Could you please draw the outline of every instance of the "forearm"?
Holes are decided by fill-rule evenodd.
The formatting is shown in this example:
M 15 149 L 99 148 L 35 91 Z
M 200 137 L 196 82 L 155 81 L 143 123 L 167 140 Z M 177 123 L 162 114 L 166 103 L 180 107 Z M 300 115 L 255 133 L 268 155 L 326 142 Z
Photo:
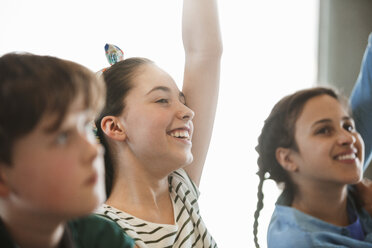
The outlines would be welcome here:
M 372 151 L 372 35 L 369 36 L 369 42 L 364 55 L 362 63 L 360 72 L 355 86 L 351 95 L 350 101 L 353 114 L 358 132 L 361 134 L 363 139 L 365 143 L 365 165 L 366 167 L 369 163 Z
M 194 158 L 194 162 L 185 168 L 185 169 L 193 181 L 198 185 L 200 180 L 212 133 L 215 116 L 219 88 L 220 70 L 220 63 L 222 52 L 222 45 L 216 0 L 184 0 L 182 26 L 183 41 L 185 52 L 185 67 L 183 87 L 183 92 L 186 97 L 186 104 L 195 112 L 195 116 L 193 120 L 194 126 L 193 144 L 192 151 Z
M 186 58 L 189 56 L 200 56 L 207 60 L 210 57 L 220 57 L 222 53 L 222 43 L 219 25 L 217 4 L 216 0 L 184 0 L 183 6 L 182 25 L 182 35 Z

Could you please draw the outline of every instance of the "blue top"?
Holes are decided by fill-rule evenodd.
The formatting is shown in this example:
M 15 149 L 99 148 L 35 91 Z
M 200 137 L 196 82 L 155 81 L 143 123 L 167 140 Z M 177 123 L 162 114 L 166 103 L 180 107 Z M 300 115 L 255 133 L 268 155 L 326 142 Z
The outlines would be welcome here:
M 348 194 L 348 210 L 352 224 L 346 227 L 339 227 L 323 221 L 290 207 L 291 204 L 283 193 L 279 198 L 272 216 L 267 235 L 268 243 L 268 248 L 278 248 L 299 247 L 303 248 L 314 247 L 330 247 L 339 248 L 343 247 L 372 248 L 372 217 L 362 208 L 357 208 L 355 200 L 352 194 Z M 368 40 L 368 44 L 362 61 L 361 70 L 351 95 L 351 106 L 357 129 L 361 135 L 365 143 L 365 160 L 364 169 L 366 169 L 372 158 L 372 32 Z
M 349 217 L 349 221 L 351 224 L 346 227 L 352 238 L 357 239 L 362 241 L 365 239 L 365 235 L 363 227 L 358 215 L 355 212 L 351 207 L 348 207 L 347 210 Z
M 293 247 L 310 248 L 314 247 L 331 248 L 348 248 L 352 247 L 359 248 L 372 248 L 372 217 L 363 209 L 358 209 L 352 194 L 348 194 L 348 206 L 349 210 L 355 217 L 355 221 L 351 225 L 344 227 L 337 226 L 323 221 L 291 207 L 283 193 L 279 198 L 270 223 L 268 233 L 268 248 L 286 248 Z M 364 230 L 361 234 L 365 237 L 361 237 L 360 229 Z M 359 240 L 361 238 L 364 240 Z

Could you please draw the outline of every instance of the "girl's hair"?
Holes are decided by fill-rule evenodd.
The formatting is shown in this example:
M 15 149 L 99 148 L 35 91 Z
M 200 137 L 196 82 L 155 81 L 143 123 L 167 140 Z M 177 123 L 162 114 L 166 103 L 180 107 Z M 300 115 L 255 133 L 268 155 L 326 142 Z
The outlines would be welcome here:
M 322 95 L 328 95 L 342 102 L 339 95 L 333 90 L 329 88 L 318 87 L 298 91 L 281 99 L 273 108 L 265 122 L 258 140 L 258 144 L 255 148 L 259 155 L 257 163 L 259 168 L 257 174 L 259 177 L 258 193 L 257 194 L 258 199 L 257 206 L 254 216 L 255 219 L 253 227 L 254 240 L 256 247 L 259 247 L 257 236 L 258 220 L 260 212 L 263 207 L 263 200 L 264 196 L 262 190 L 264 179 L 273 179 L 276 183 L 284 186 L 283 191 L 292 202 L 295 191 L 294 185 L 290 178 L 289 174 L 285 171 L 276 159 L 276 151 L 278 147 L 289 148 L 298 151 L 298 148 L 294 137 L 295 131 L 295 124 L 305 105 L 308 100 L 314 97 Z
M 104 117 L 109 115 L 118 116 L 122 113 L 125 107 L 125 98 L 134 86 L 132 81 L 139 72 L 140 67 L 146 64 L 154 64 L 150 59 L 136 57 L 132 58 L 128 58 L 113 65 L 103 72 L 103 75 L 107 90 L 105 106 L 95 122 L 97 130 L 97 136 L 104 147 L 106 151 L 104 157 L 106 174 L 105 178 L 106 182 L 106 193 L 108 198 L 112 189 L 115 171 L 112 150 L 109 146 L 108 140 L 101 127 L 101 122 Z
M 15 141 L 32 131 L 45 114 L 56 115 L 56 119 L 49 131 L 57 130 L 64 119 L 71 104 L 75 101 L 78 96 L 82 96 L 84 100 L 84 107 L 98 113 L 103 106 L 105 97 L 105 86 L 102 80 L 98 79 L 93 72 L 83 66 L 76 63 L 49 56 L 42 56 L 25 53 L 10 53 L 0 57 L 0 161 L 11 166 L 12 158 L 12 147 Z

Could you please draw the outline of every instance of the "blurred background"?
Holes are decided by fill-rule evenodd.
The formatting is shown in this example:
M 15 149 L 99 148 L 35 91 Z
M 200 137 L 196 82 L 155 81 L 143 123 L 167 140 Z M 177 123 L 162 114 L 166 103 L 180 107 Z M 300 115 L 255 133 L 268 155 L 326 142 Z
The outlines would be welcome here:
M 253 215 L 256 207 L 258 183 L 255 146 L 264 120 L 275 103 L 285 95 L 300 89 L 318 84 L 337 87 L 348 97 L 357 77 L 368 35 L 372 30 L 372 0 L 310 0 L 306 1 L 288 0 L 233 0 L 225 1 L 219 0 L 220 21 L 224 45 L 222 64 L 220 97 L 212 140 L 201 184 L 200 208 L 204 220 L 220 247 L 253 247 Z M 87 1 L 67 0 L 63 1 L 45 0 L 0 0 L 0 55 L 14 51 L 25 51 L 37 54 L 51 55 L 78 62 L 95 71 L 108 66 L 104 53 L 104 43 L 117 44 L 124 52 L 126 57 L 140 56 L 152 59 L 173 76 L 180 88 L 182 84 L 184 59 L 181 35 L 182 0 L 123 0 Z M 265 205 L 260 217 L 259 238 L 262 247 L 266 247 L 266 231 L 279 191 L 274 183 L 266 182 L 264 186 Z

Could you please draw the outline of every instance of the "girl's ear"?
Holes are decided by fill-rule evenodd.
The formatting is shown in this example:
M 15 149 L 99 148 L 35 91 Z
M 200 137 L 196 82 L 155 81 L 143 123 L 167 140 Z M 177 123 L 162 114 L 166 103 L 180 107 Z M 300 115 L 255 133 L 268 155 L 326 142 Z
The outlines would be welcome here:
M 127 138 L 126 133 L 121 122 L 119 118 L 114 116 L 107 116 L 103 117 L 100 124 L 101 126 L 102 131 L 110 138 L 114 140 L 120 141 L 124 141 Z
M 10 186 L 8 185 L 6 175 L 5 170 L 8 169 L 9 165 L 6 165 L 1 162 L 0 163 L 0 198 L 5 198 L 9 195 L 10 191 Z
M 291 172 L 295 172 L 298 170 L 298 166 L 297 165 L 293 159 L 293 152 L 290 148 L 286 148 L 280 147 L 276 149 L 276 154 L 275 152 L 276 158 L 277 160 L 282 167 L 287 171 Z

